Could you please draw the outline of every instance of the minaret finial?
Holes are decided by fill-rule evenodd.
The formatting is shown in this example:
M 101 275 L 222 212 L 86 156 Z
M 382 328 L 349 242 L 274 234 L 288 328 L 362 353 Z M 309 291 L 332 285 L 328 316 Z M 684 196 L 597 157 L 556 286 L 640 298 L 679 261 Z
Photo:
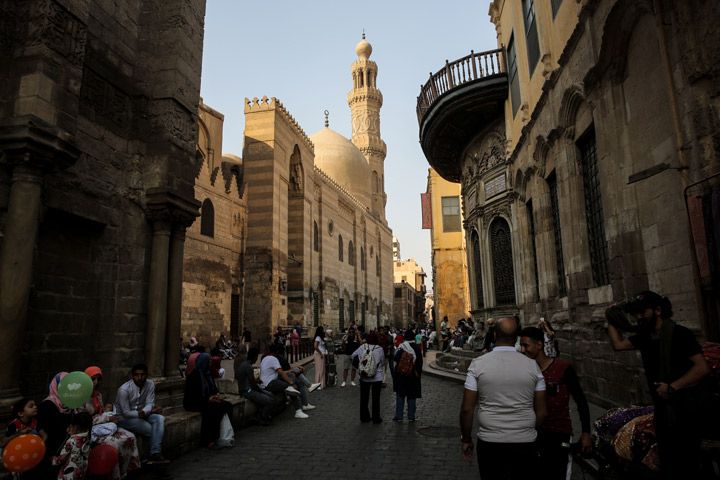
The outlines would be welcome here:
M 329 112 L 328 110 L 324 110 L 324 114 L 325 118 L 324 121 L 324 125 L 327 129 L 329 126 Z
M 364 28 L 363 27 L 362 34 L 362 39 L 365 39 L 366 37 Z

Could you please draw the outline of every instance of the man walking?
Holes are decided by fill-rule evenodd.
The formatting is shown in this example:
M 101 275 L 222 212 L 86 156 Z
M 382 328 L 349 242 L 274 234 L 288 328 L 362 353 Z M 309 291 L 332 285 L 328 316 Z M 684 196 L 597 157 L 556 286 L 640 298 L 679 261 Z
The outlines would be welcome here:
M 476 449 L 481 480 L 499 480 L 532 478 L 536 475 L 534 443 L 536 439 L 536 427 L 542 423 L 546 415 L 545 382 L 537 363 L 518 352 L 514 347 L 518 335 L 519 321 L 513 317 L 500 318 L 496 325 L 496 345 L 493 351 L 473 360 L 468 369 L 460 415 L 462 453 L 467 460 L 472 458 L 473 440 L 471 436 L 472 424 L 477 406 L 478 428 Z
M 164 435 L 164 416 L 159 413 L 161 409 L 155 406 L 155 386 L 153 381 L 148 379 L 148 367 L 143 364 L 135 364 L 131 370 L 131 379 L 119 387 L 116 397 L 116 411 L 120 418 L 118 425 L 123 428 L 130 431 L 136 435 L 140 435 L 150 439 L 150 456 L 147 463 L 165 463 L 169 462 L 162 455 L 162 443 Z
M 611 307 L 605 312 L 608 323 L 608 334 L 615 351 L 636 349 L 640 350 L 650 391 L 654 404 L 654 419 L 662 477 L 668 479 L 699 478 L 701 434 L 699 429 L 707 419 L 709 395 L 701 381 L 711 373 L 700 346 L 691 331 L 672 320 L 672 305 L 668 298 L 651 291 L 644 291 L 629 302 Z M 636 334 L 627 338 L 623 338 L 622 330 L 629 330 L 624 312 L 634 315 L 637 320 Z
M 570 451 L 570 442 L 573 430 L 570 416 L 569 401 L 571 396 L 576 403 L 581 423 L 580 447 L 583 453 L 590 453 L 592 446 L 589 406 L 581 387 L 576 373 L 569 361 L 548 357 L 545 351 L 545 333 L 538 327 L 527 327 L 520 332 L 520 345 L 524 354 L 536 361 L 543 375 L 546 385 L 547 407 L 547 417 L 538 431 L 537 445 L 540 461 L 539 470 L 544 478 L 551 480 L 564 480 L 570 477 L 571 472 Z

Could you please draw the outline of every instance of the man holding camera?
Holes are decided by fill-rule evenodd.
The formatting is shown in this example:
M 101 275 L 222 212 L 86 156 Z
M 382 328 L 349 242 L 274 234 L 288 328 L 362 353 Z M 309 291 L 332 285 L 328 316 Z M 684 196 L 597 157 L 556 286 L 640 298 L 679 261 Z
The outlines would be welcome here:
M 640 351 L 655 410 L 655 427 L 663 478 L 698 478 L 700 462 L 700 426 L 703 421 L 703 415 L 707 410 L 709 396 L 701 381 L 711 373 L 700 346 L 691 331 L 672 320 L 672 306 L 669 300 L 652 291 L 644 291 L 628 302 L 611 307 L 605 312 L 608 323 L 608 332 L 613 347 L 616 351 L 636 349 Z M 637 318 L 637 326 L 631 326 L 625 316 L 625 312 Z M 623 336 L 623 331 L 635 333 L 627 338 Z

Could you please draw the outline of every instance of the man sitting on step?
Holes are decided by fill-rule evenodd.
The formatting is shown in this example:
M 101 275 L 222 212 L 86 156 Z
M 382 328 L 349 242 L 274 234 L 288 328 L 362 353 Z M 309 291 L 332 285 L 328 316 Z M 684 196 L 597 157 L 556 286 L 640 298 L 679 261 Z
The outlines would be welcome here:
M 283 369 L 279 360 L 280 352 L 284 347 L 281 345 L 274 344 L 270 346 L 270 352 L 262 358 L 260 366 L 260 378 L 263 388 L 270 393 L 284 393 L 289 396 L 295 408 L 295 418 L 306 418 L 310 417 L 303 411 L 300 395 L 300 391 L 292 386 L 293 381 Z

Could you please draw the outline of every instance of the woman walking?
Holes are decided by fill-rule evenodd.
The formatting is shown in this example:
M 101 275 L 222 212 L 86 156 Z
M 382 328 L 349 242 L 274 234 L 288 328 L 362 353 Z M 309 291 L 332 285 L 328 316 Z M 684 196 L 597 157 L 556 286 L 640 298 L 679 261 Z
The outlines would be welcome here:
M 376 424 L 382 423 L 382 419 L 380 415 L 380 396 L 382 384 L 384 377 L 384 369 L 385 355 L 383 350 L 378 344 L 378 335 L 375 331 L 371 331 L 367 337 L 367 343 L 357 348 L 350 358 L 359 358 L 360 384 L 360 416 L 361 422 L 366 423 L 371 421 Z M 372 414 L 368 407 L 368 401 L 372 391 Z M 369 364 L 370 368 L 365 367 Z
M 416 337 L 412 330 L 407 330 L 404 335 L 405 341 L 402 342 L 395 353 L 395 362 L 396 368 L 394 372 L 393 382 L 393 386 L 396 393 L 396 406 L 395 415 L 392 421 L 399 422 L 403 422 L 405 402 L 407 398 L 407 411 L 409 423 L 416 421 L 416 399 L 421 397 L 421 376 L 423 360 L 421 347 L 417 343 L 415 339 Z M 403 356 L 408 358 L 412 357 L 412 367 L 403 360 Z
M 325 335 L 324 327 L 320 326 L 316 330 L 314 340 L 314 355 L 313 353 L 315 370 L 315 383 L 320 383 L 321 385 L 319 389 L 325 388 L 325 355 L 327 354 L 327 350 L 324 339 Z

